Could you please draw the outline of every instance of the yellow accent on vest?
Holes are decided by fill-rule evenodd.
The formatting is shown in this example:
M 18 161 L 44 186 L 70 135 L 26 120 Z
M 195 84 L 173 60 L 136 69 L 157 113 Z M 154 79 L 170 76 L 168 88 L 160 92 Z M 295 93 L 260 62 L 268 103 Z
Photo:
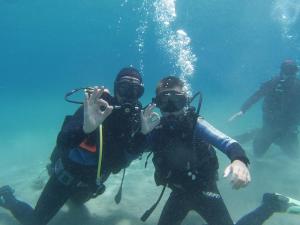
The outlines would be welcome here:
M 99 155 L 98 164 L 97 175 L 96 182 L 99 186 L 101 183 L 101 169 L 102 165 L 103 149 L 103 130 L 102 123 L 99 127 Z

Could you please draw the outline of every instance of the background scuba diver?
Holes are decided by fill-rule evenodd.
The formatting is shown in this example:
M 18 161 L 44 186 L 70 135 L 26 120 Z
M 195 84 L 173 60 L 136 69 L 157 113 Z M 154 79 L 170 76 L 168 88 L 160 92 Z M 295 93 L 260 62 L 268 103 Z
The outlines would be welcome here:
M 289 157 L 299 157 L 298 127 L 300 123 L 300 80 L 296 77 L 298 70 L 297 64 L 291 60 L 285 60 L 281 65 L 281 69 L 280 74 L 262 85 L 259 90 L 254 93 L 242 106 L 240 111 L 232 116 L 228 121 L 232 121 L 238 117 L 244 115 L 247 110 L 260 99 L 263 98 L 263 123 L 262 128 L 254 132 L 252 132 L 254 137 L 253 146 L 254 156 L 261 157 L 267 151 L 272 143 L 278 145 Z
M 13 190 L 8 186 L 0 187 L 0 205 L 10 211 L 21 224 L 31 225 L 40 225 L 47 224 L 51 219 L 55 215 L 68 199 L 80 204 L 104 192 L 105 188 L 104 183 L 111 173 L 117 173 L 128 166 L 132 160 L 138 158 L 145 146 L 145 136 L 140 132 L 141 112 L 141 104 L 138 100 L 142 95 L 144 91 L 141 74 L 134 68 L 124 68 L 119 73 L 116 78 L 114 85 L 114 98 L 103 88 L 96 88 L 91 95 L 87 94 L 84 106 L 79 108 L 73 116 L 67 117 L 61 131 L 58 136 L 56 149 L 52 155 L 52 159 L 55 166 L 54 171 L 46 185 L 34 210 L 27 204 L 16 199 L 13 194 Z M 101 162 L 101 173 L 96 183 L 97 172 L 99 174 L 99 166 Z M 103 148 L 103 155 L 100 153 L 101 145 Z M 99 136 L 103 136 L 100 142 Z M 101 155 L 103 159 L 98 159 Z M 102 129 L 99 128 L 101 124 Z
M 233 188 L 238 189 L 247 185 L 251 180 L 249 171 L 247 167 L 249 161 L 243 149 L 237 142 L 216 129 L 197 114 L 194 108 L 190 106 L 183 82 L 178 78 L 173 76 L 169 76 L 161 80 L 156 89 L 156 96 L 154 100 L 161 112 L 162 116 L 160 125 L 148 134 L 150 149 L 154 152 L 153 161 L 155 168 L 155 180 L 158 185 L 163 185 L 164 187 L 158 201 L 142 216 L 142 220 L 145 221 L 157 205 L 166 187 L 169 186 L 172 191 L 165 205 L 159 220 L 158 225 L 180 225 L 190 210 L 194 210 L 198 213 L 211 225 L 233 225 L 233 222 L 229 214 L 216 185 L 218 164 L 216 153 L 212 145 L 216 147 L 226 154 L 232 163 L 224 170 L 224 177 L 232 176 L 231 181 Z M 274 212 L 281 211 L 285 211 L 292 205 L 288 203 L 288 198 L 281 195 L 268 193 L 264 195 L 263 204 L 254 211 L 241 219 L 237 224 L 240 225 L 260 225 L 271 216 Z M 148 112 L 149 118 L 153 116 Z M 151 118 L 147 121 L 151 124 Z M 300 205 L 298 201 L 299 207 L 300 212 Z

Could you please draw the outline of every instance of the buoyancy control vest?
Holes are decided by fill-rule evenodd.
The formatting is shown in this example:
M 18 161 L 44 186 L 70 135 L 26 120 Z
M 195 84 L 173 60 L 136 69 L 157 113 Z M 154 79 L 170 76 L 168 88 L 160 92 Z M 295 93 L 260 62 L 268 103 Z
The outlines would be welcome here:
M 175 124 L 178 127 L 170 127 L 167 122 L 162 121 L 161 125 L 155 132 L 155 142 L 153 148 L 153 161 L 155 168 L 155 180 L 157 185 L 167 185 L 172 188 L 181 188 L 190 190 L 194 188 L 205 188 L 206 185 L 217 180 L 218 160 L 214 148 L 209 144 L 203 141 L 200 137 L 196 137 L 195 132 L 196 126 L 194 126 L 196 113 L 192 110 L 182 117 L 180 123 Z
M 137 139 L 132 137 L 140 131 L 140 111 L 142 107 L 141 103 L 137 101 L 135 104 L 124 104 L 116 107 L 111 115 L 103 122 L 103 145 L 105 149 L 103 156 L 104 158 L 103 167 L 109 168 L 110 172 L 117 173 L 122 169 L 128 166 L 132 160 L 138 158 L 141 153 L 141 149 L 138 147 L 140 143 L 136 143 Z M 58 136 L 56 145 L 51 156 L 51 161 L 53 162 L 60 158 L 67 159 L 63 161 L 68 161 L 70 149 L 80 147 L 83 151 L 87 151 L 91 154 L 98 155 L 97 147 L 99 144 L 99 131 L 97 130 L 76 140 L 68 141 L 61 137 L 62 130 L 72 120 L 78 120 L 76 126 L 80 125 L 83 115 L 83 109 L 82 107 L 76 112 L 75 116 L 66 116 Z M 116 99 L 107 94 L 106 101 L 113 106 L 117 105 Z

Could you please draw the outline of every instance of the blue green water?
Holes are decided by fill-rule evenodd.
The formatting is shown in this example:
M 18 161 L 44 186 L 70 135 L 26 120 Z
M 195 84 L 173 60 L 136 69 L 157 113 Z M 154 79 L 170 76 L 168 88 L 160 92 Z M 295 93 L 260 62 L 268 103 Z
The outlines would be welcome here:
M 193 91 L 201 90 L 204 97 L 202 115 L 217 127 L 232 135 L 260 125 L 260 104 L 256 106 L 240 121 L 228 125 L 227 120 L 230 115 L 238 110 L 243 101 L 258 88 L 260 84 L 278 73 L 280 62 L 288 57 L 299 61 L 300 43 L 300 0 L 254 0 L 250 1 L 236 0 L 95 0 L 80 0 L 0 0 L 0 99 L 1 103 L 0 136 L 0 184 L 11 183 L 21 192 L 32 193 L 31 189 L 21 182 L 22 173 L 38 174 L 47 160 L 55 143 L 55 139 L 64 115 L 71 113 L 77 108 L 63 100 L 64 94 L 72 88 L 90 85 L 104 85 L 111 89 L 115 75 L 124 66 L 132 65 L 141 70 L 146 88 L 142 103 L 147 104 L 153 95 L 156 83 L 162 76 L 173 74 L 186 78 Z M 295 187 L 299 184 L 295 170 L 300 168 L 297 164 L 289 167 L 289 162 L 276 148 L 265 157 L 269 168 L 258 172 L 254 167 L 253 176 L 262 181 L 268 180 L 279 164 L 285 164 L 282 176 L 263 185 L 254 180 L 252 187 L 237 194 L 229 189 L 228 184 L 224 181 L 224 196 L 233 195 L 239 196 L 228 200 L 230 209 L 235 219 L 258 203 L 262 192 L 269 187 L 279 192 L 284 191 L 295 197 L 300 197 L 300 191 Z M 274 218 L 271 224 L 295 224 L 300 218 L 288 217 L 289 223 L 284 216 Z M 253 197 L 243 209 L 236 209 L 235 204 L 242 205 L 243 192 Z M 142 212 L 134 209 L 135 214 L 125 211 L 128 217 L 138 218 Z M 128 199 L 131 204 L 138 208 L 139 201 Z M 0 210 L 0 223 L 16 224 L 8 219 L 2 223 Z M 28 197 L 29 201 L 35 202 L 38 192 L 32 197 Z M 152 182 L 151 170 L 146 178 Z M 251 154 L 251 146 L 245 146 L 246 150 Z M 148 202 L 154 201 L 156 197 L 149 197 Z M 138 176 L 144 176 L 143 172 L 138 170 Z M 222 158 L 225 166 L 227 161 Z M 154 182 L 149 187 L 154 188 Z M 151 221 L 155 224 L 155 218 Z

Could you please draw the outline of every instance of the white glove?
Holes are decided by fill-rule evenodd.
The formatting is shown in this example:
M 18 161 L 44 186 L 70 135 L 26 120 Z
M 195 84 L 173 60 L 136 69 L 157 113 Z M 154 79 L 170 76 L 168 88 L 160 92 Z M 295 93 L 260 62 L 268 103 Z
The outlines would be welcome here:
M 85 133 L 90 133 L 94 131 L 99 125 L 103 123 L 103 122 L 111 113 L 113 109 L 113 106 L 110 106 L 105 100 L 101 99 L 100 98 L 104 91 L 105 91 L 104 87 L 99 88 L 101 89 L 95 88 L 94 92 L 90 95 L 87 93 L 85 93 L 84 110 L 84 118 L 83 129 Z
M 241 111 L 240 111 L 236 113 L 228 119 L 228 122 L 231 122 L 237 118 L 242 116 L 244 113 Z
M 141 133 L 143 133 L 145 135 L 152 131 L 160 122 L 160 117 L 158 113 L 154 112 L 153 111 L 156 106 L 156 105 L 151 103 L 151 104 L 148 105 L 146 109 L 141 111 Z
M 224 174 L 224 176 L 225 178 L 229 176 L 231 173 L 231 181 L 233 189 L 238 189 L 247 186 L 251 180 L 250 172 L 248 168 L 245 164 L 245 163 L 239 160 L 235 160 L 225 169 Z

